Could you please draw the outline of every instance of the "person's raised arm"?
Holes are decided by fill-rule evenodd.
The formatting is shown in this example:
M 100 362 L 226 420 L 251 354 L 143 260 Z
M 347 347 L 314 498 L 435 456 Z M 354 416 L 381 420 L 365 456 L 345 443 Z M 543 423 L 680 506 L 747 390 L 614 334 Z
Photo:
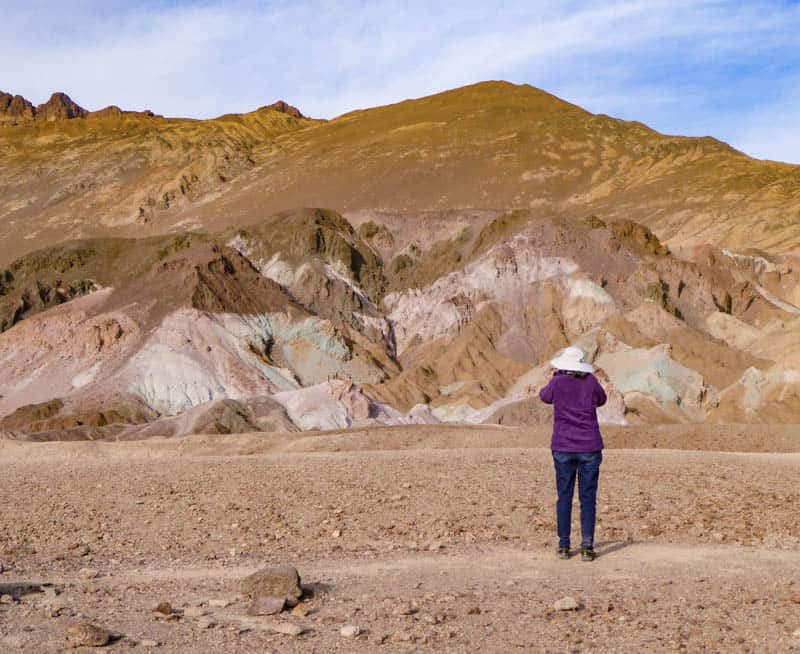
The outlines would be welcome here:
M 607 399 L 606 393 L 597 379 L 593 377 L 595 383 L 595 387 L 593 395 L 594 397 L 594 403 L 596 407 L 602 406 L 606 403 Z
M 539 395 L 540 398 L 544 403 L 551 404 L 553 403 L 553 387 L 555 380 L 555 376 L 553 376 L 545 387 L 540 390 Z

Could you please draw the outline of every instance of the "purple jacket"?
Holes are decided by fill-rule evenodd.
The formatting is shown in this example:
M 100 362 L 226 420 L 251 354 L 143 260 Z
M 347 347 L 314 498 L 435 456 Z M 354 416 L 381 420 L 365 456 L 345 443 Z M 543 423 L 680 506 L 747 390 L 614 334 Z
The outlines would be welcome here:
M 554 404 L 554 426 L 551 444 L 552 451 L 571 452 L 590 452 L 602 450 L 604 446 L 596 415 L 596 408 L 606 403 L 606 395 L 600 384 L 594 376 L 590 374 L 581 378 L 557 370 L 546 386 L 539 393 L 541 400 L 548 404 Z

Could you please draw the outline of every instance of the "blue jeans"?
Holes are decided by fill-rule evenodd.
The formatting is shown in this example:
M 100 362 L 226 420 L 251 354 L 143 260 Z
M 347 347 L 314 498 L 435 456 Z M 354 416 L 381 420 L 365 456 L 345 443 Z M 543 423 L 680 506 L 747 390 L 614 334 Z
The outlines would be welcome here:
M 596 515 L 596 497 L 598 485 L 600 465 L 602 461 L 602 452 L 572 453 L 553 451 L 558 498 L 556 506 L 559 547 L 570 547 L 570 539 L 572 506 L 576 475 L 578 479 L 582 537 L 581 546 L 593 547 Z

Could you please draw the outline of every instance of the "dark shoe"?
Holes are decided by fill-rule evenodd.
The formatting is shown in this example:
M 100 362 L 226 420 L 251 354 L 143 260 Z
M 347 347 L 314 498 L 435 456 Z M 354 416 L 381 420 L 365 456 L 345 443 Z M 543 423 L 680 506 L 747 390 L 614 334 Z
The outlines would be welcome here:
M 568 547 L 559 547 L 558 550 L 558 558 L 561 559 L 569 559 L 570 557 L 570 548 Z
M 582 561 L 594 561 L 596 557 L 596 553 L 593 547 L 587 546 L 582 546 L 581 551 L 581 557 Z

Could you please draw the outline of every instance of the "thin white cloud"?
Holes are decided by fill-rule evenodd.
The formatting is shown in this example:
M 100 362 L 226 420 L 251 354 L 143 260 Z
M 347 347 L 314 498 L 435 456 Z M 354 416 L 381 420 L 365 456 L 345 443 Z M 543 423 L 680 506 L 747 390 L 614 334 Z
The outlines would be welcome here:
M 800 121 L 791 108 L 770 104 L 792 96 L 767 92 L 771 83 L 782 84 L 800 62 L 800 5 L 790 2 L 691 0 L 616 0 L 580 2 L 517 1 L 494 5 L 468 0 L 460 2 L 320 0 L 304 2 L 231 2 L 135 3 L 86 1 L 54 8 L 7 2 L 5 39 L 0 43 L 0 88 L 24 94 L 39 103 L 54 90 L 66 90 L 80 103 L 93 109 L 113 103 L 130 108 L 150 108 L 164 114 L 204 117 L 251 109 L 282 97 L 314 116 L 330 117 L 355 109 L 416 97 L 485 79 L 503 79 L 534 84 L 589 109 L 647 123 L 663 131 L 690 134 L 712 134 L 760 156 L 800 160 L 800 154 L 791 155 L 789 127 Z
M 726 128 L 732 134 L 731 143 L 741 150 L 754 157 L 794 163 L 800 162 L 800 74 L 785 83 L 785 87 L 775 102 L 768 106 L 758 107 L 753 110 L 735 118 Z

